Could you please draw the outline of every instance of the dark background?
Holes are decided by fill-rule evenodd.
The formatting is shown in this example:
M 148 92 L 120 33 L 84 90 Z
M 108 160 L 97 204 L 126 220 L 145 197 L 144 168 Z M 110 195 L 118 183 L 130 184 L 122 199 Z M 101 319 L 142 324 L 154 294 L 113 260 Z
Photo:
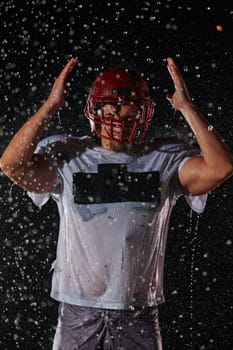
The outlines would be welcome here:
M 16 131 L 38 108 L 48 95 L 55 77 L 71 56 L 79 56 L 79 64 L 70 77 L 70 95 L 66 107 L 56 115 L 53 122 L 45 134 L 66 133 L 81 135 L 90 134 L 88 122 L 83 118 L 83 110 L 88 91 L 92 81 L 101 70 L 116 65 L 131 68 L 143 73 L 151 89 L 151 94 L 156 103 L 156 112 L 148 135 L 163 136 L 177 135 L 191 144 L 194 140 L 182 116 L 171 108 L 165 97 L 167 90 L 173 90 L 166 66 L 166 56 L 173 56 L 182 70 L 192 97 L 205 115 L 223 137 L 229 148 L 233 151 L 233 127 L 232 70 L 233 56 L 232 36 L 233 30 L 233 6 L 227 5 L 222 1 L 202 1 L 200 6 L 194 1 L 107 1 L 43 0 L 25 1 L 20 5 L 18 1 L 8 0 L 0 3 L 1 66 L 0 71 L 0 155 Z M 172 214 L 167 247 L 164 285 L 166 301 L 160 308 L 161 327 L 165 349 L 210 349 L 233 350 L 232 263 L 233 259 L 232 240 L 232 197 L 233 183 L 231 179 L 209 194 L 206 210 L 200 217 L 191 212 L 183 199 L 179 200 Z M 13 184 L 0 172 L 0 247 L 0 350 L 51 349 L 57 318 L 57 303 L 49 297 L 51 278 L 49 270 L 55 254 L 59 220 L 55 204 L 50 200 L 42 210 L 37 209 L 23 191 Z M 223 30 L 217 30 L 217 25 L 221 26 Z

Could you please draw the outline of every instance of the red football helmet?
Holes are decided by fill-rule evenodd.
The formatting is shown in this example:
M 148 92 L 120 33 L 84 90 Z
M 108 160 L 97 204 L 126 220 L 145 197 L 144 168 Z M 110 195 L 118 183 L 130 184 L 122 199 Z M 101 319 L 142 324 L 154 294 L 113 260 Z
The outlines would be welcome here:
M 103 72 L 94 80 L 85 107 L 85 115 L 90 120 L 93 130 L 97 136 L 106 138 L 113 141 L 126 142 L 130 143 L 142 140 L 146 133 L 153 115 L 155 104 L 151 99 L 148 86 L 145 80 L 140 75 L 133 71 L 124 69 L 110 69 Z M 132 104 L 138 107 L 135 117 L 118 119 L 114 116 L 104 116 L 103 107 L 107 104 L 112 104 L 120 108 L 121 105 L 128 105 Z M 118 132 L 114 132 L 117 128 Z

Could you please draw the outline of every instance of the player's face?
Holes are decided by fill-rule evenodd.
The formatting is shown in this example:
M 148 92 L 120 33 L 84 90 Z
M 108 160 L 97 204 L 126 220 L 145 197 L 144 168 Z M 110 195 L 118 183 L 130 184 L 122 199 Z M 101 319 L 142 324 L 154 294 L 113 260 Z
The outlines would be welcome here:
M 102 135 L 107 137 L 112 136 L 114 141 L 110 141 L 102 137 L 102 143 L 103 147 L 113 149 L 113 144 L 119 150 L 124 148 L 124 143 L 128 142 L 129 137 L 135 124 L 135 120 L 139 117 L 140 107 L 135 104 L 115 105 L 117 104 L 106 104 L 103 108 L 103 114 L 106 119 L 106 123 L 102 125 L 101 131 Z M 110 118 L 114 120 L 114 124 L 108 124 L 107 119 Z M 123 119 L 125 121 L 123 130 L 122 127 L 122 123 Z

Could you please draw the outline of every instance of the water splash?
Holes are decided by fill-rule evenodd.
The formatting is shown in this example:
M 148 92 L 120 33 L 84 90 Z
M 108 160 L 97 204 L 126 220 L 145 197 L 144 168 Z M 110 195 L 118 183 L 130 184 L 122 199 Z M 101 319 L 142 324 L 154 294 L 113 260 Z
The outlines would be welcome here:
M 58 120 L 58 124 L 56 126 L 57 129 L 61 129 L 62 127 L 62 123 L 60 114 L 60 110 L 57 110 L 56 115 L 56 116 Z
M 200 219 L 200 214 L 198 214 L 194 217 L 193 212 L 194 211 L 190 210 L 189 219 L 188 233 L 189 233 L 191 238 L 190 243 L 191 256 L 190 269 L 190 280 L 189 284 L 190 298 L 189 308 L 190 320 L 190 325 L 189 329 L 190 335 L 190 339 L 189 348 L 193 349 L 193 321 L 194 323 L 193 314 L 194 290 L 194 283 L 195 261 L 196 253 L 198 242 L 197 240 L 198 236 L 198 231 Z
M 13 182 L 10 186 L 10 188 L 8 194 L 8 201 L 9 203 L 13 202 L 13 198 L 12 193 L 13 188 L 15 185 Z

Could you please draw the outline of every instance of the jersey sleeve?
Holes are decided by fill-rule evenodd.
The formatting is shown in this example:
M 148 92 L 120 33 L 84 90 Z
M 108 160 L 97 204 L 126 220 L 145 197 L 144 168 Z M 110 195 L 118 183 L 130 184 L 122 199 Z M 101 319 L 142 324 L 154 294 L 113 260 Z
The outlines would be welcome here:
M 179 185 L 178 175 L 186 161 L 191 158 L 201 156 L 200 148 L 196 147 L 191 147 L 187 144 L 183 142 L 178 143 L 169 143 L 161 147 L 160 152 L 164 152 L 166 155 L 163 160 L 163 170 L 164 182 L 167 183 L 171 190 L 171 195 L 174 199 L 174 204 L 180 196 L 184 196 L 185 200 L 192 210 L 198 213 L 202 213 L 205 208 L 208 194 L 196 195 L 184 195 Z
M 54 153 L 54 148 L 50 146 L 53 145 L 58 141 L 62 141 L 65 137 L 65 135 L 52 135 L 54 136 L 50 136 L 43 139 L 39 142 L 35 151 L 35 154 L 46 154 L 47 158 L 55 168 L 55 169 L 57 173 L 57 179 L 51 191 L 47 193 L 39 193 L 31 192 L 27 191 L 28 196 L 32 199 L 33 203 L 40 208 L 45 204 L 47 203 L 51 196 L 55 196 L 61 191 L 62 185 L 62 179 L 56 166 L 54 166 L 54 162 L 53 161 L 52 156 L 50 157 L 51 152 L 50 151 L 52 148 Z
M 184 195 L 184 197 L 187 203 L 192 210 L 199 214 L 203 212 L 204 212 L 205 207 L 206 205 L 208 194 L 209 193 L 204 193 L 206 194 L 198 195 Z M 186 162 L 186 161 L 191 158 L 190 156 L 186 156 L 180 163 L 178 169 L 178 174 Z M 177 190 L 180 192 L 178 195 L 183 195 L 180 189 Z M 195 155 L 198 156 L 198 154 Z M 200 154 L 199 155 L 200 157 Z

